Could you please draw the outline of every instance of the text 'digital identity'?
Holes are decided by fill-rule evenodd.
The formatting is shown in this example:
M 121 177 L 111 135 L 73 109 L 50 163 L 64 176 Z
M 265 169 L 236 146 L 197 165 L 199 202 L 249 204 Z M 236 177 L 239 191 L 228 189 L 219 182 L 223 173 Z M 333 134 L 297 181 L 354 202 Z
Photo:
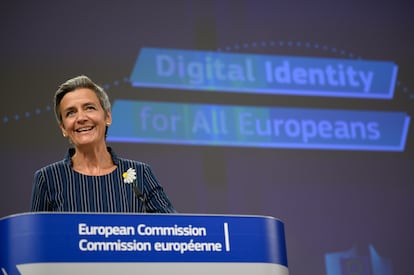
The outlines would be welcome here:
M 223 91 L 249 93 L 286 94 L 291 95 L 343 97 L 372 98 L 391 99 L 393 96 L 398 68 L 394 62 L 324 58 L 246 54 L 224 53 L 219 52 L 142 48 L 131 76 L 131 83 L 138 87 L 155 87 L 212 91 Z

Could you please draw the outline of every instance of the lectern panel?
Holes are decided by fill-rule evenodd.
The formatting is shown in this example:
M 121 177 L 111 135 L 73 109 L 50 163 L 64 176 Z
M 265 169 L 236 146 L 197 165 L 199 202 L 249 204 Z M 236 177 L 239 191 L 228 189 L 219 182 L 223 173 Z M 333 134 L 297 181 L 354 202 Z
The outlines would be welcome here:
M 272 217 L 256 216 L 164 214 L 125 214 L 45 213 L 27 213 L 7 217 L 0 220 L 1 256 L 0 268 L 3 274 L 133 274 L 144 272 L 148 274 L 271 274 L 288 275 L 284 227 L 281 221 Z

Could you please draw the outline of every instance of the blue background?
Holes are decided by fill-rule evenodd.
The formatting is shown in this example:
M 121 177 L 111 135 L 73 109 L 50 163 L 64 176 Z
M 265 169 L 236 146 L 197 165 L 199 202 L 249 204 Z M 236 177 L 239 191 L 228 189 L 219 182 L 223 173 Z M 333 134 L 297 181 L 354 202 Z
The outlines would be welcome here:
M 217 0 L 207 1 L 176 0 L 130 1 L 38 1 L 18 0 L 2 4 L 0 20 L 1 41 L 0 46 L 0 92 L 0 149 L 1 155 L 0 216 L 27 211 L 29 207 L 33 174 L 36 169 L 63 158 L 69 143 L 62 137 L 51 109 L 53 95 L 59 84 L 79 74 L 85 74 L 106 88 L 111 99 L 126 99 L 150 101 L 306 108 L 393 111 L 405 112 L 412 117 L 414 112 L 414 53 L 412 49 L 414 28 L 413 5 L 409 0 L 352 0 L 314 1 Z M 176 207 L 182 213 L 260 214 L 280 218 L 285 224 L 290 274 L 325 274 L 325 254 L 357 247 L 360 255 L 368 255 L 368 247 L 371 243 L 381 256 L 392 261 L 394 274 L 411 275 L 414 223 L 412 217 L 414 210 L 414 164 L 413 127 L 410 127 L 405 152 L 381 152 L 248 148 L 116 143 L 110 144 L 119 155 L 143 161 L 150 164 Z M 151 88 L 132 88 L 128 80 L 141 47 L 151 47 L 299 56 L 380 60 L 394 62 L 398 67 L 398 78 L 394 98 L 390 100 L 310 97 L 237 93 L 209 93 Z

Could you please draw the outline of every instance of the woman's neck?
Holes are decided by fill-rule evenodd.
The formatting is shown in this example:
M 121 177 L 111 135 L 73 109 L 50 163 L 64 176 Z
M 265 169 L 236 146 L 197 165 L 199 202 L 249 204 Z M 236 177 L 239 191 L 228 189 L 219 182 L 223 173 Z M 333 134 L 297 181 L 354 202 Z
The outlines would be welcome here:
M 106 146 L 100 146 L 102 147 L 83 149 L 85 148 L 76 148 L 75 154 L 72 157 L 72 168 L 76 171 L 82 174 L 98 176 L 107 174 L 113 171 L 116 167 L 112 159 L 111 155 L 107 150 Z

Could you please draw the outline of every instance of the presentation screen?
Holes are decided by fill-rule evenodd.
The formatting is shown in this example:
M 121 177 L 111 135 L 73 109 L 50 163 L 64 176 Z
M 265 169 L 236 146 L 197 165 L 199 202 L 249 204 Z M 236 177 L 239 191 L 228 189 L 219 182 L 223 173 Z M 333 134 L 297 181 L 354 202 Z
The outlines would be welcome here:
M 410 274 L 414 226 L 412 215 L 414 208 L 414 133 L 413 129 L 414 91 L 413 18 L 409 1 L 335 1 L 331 2 L 297 1 L 146 1 L 74 1 L 63 3 L 48 1 L 19 1 L 3 5 L 0 26 L 2 33 L 1 52 L 1 161 L 0 217 L 29 211 L 34 171 L 62 159 L 72 145 L 62 134 L 54 115 L 53 96 L 59 85 L 72 77 L 86 74 L 109 94 L 113 122 L 107 132 L 107 143 L 117 155 L 149 164 L 179 213 L 206 214 L 263 215 L 280 219 L 285 224 L 288 265 L 291 274 L 362 275 Z

